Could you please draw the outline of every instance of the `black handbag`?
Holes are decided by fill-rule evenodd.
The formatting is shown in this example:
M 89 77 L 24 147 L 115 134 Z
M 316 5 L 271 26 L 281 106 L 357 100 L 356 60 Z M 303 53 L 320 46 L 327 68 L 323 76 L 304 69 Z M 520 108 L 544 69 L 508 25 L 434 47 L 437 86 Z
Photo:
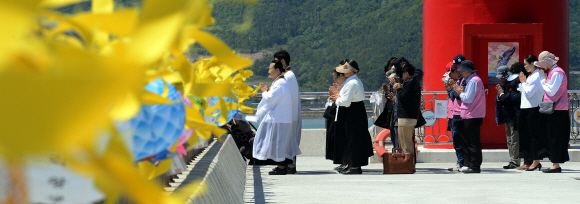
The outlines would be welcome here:
M 336 113 L 336 111 L 337 107 L 335 103 L 332 104 L 332 105 L 326 108 L 324 113 L 323 116 L 323 117 L 327 119 L 331 119 L 334 120 Z

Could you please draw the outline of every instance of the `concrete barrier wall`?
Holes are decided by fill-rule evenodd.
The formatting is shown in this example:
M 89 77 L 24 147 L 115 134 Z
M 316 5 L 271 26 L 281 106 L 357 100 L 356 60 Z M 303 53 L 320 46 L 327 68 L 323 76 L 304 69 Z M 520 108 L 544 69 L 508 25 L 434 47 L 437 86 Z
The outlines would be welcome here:
M 302 132 L 301 140 L 300 145 L 300 149 L 303 153 L 299 156 L 325 156 L 325 152 L 326 146 L 325 147 L 326 139 L 326 129 L 303 129 Z
M 174 183 L 170 183 L 171 187 L 165 189 L 171 191 L 177 190 L 181 187 L 195 181 L 202 180 L 202 184 L 207 187 L 207 191 L 201 195 L 197 195 L 199 190 L 192 192 L 192 196 L 185 203 L 244 203 L 243 197 L 246 179 L 246 164 L 241 155 L 232 137 L 228 135 L 223 137 L 225 142 L 214 141 L 208 146 L 207 150 L 200 154 L 198 158 L 188 165 L 187 170 L 178 175 Z

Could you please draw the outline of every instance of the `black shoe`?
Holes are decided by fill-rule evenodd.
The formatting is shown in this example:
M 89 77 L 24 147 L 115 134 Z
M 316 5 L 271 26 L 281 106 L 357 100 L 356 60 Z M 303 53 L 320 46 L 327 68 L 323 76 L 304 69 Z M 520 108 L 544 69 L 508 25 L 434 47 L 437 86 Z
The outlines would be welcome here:
M 476 169 L 468 168 L 468 169 L 461 172 L 465 173 L 481 173 L 481 169 Z
M 548 168 L 541 171 L 544 173 L 561 173 L 562 171 L 561 167 L 557 167 L 559 168 L 554 169 Z
M 297 170 L 296 172 L 296 167 L 287 167 L 287 174 L 296 174 Z
M 337 172 L 340 173 L 341 173 L 347 169 L 346 165 L 342 165 L 338 167 L 337 168 Z
M 286 175 L 287 173 L 287 169 L 286 167 L 282 169 L 276 167 L 274 170 L 269 172 L 269 175 Z
M 505 169 L 514 169 L 518 167 L 518 165 L 514 164 L 516 163 L 511 162 L 507 165 L 502 167 Z
M 344 169 L 345 165 L 342 165 L 342 164 L 334 168 L 334 170 L 339 171 L 342 169 Z
M 541 170 L 542 166 L 543 165 L 539 164 L 534 168 L 531 168 L 531 166 L 527 169 L 524 171 L 535 171 L 537 169 L 539 172 Z
M 358 167 L 360 168 L 355 169 L 351 168 L 349 168 L 341 172 L 341 173 L 346 175 L 347 174 L 362 174 L 362 168 Z

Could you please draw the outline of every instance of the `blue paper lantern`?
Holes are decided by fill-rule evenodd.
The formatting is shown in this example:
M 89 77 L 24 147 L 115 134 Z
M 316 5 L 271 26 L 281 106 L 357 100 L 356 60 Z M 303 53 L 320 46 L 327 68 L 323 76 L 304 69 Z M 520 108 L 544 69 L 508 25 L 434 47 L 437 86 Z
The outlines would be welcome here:
M 161 96 L 166 86 L 168 90 L 168 94 L 167 99 L 176 102 L 172 104 L 152 105 L 142 105 L 138 114 L 133 118 L 128 121 L 122 122 L 118 122 L 117 125 L 123 135 L 129 135 L 132 139 L 131 149 L 136 161 L 139 161 L 148 157 L 156 155 L 167 151 L 179 138 L 183 130 L 185 123 L 185 109 L 183 104 L 180 100 L 181 96 L 172 84 L 165 82 L 160 78 L 144 86 L 146 90 Z M 161 154 L 155 158 L 166 159 Z

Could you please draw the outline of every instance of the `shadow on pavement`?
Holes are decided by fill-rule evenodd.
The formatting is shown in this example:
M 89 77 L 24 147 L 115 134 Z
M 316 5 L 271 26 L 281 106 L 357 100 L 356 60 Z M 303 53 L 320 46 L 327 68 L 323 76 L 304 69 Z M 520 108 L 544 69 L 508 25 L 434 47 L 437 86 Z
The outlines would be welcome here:
M 298 170 L 297 175 L 317 175 L 334 174 L 338 174 L 337 172 L 333 171 L 299 171 Z
M 415 174 L 458 174 L 461 172 L 451 172 L 446 169 L 438 168 L 417 168 Z M 510 170 L 499 169 L 495 169 L 483 168 L 481 174 L 488 174 L 486 173 L 493 174 L 508 174 L 519 173 L 518 171 Z M 363 174 L 383 174 L 383 170 L 381 169 L 363 169 Z
M 264 189 L 261 175 L 259 166 L 255 166 L 253 167 L 254 187 L 254 200 L 256 204 L 264 204 L 265 202 Z

